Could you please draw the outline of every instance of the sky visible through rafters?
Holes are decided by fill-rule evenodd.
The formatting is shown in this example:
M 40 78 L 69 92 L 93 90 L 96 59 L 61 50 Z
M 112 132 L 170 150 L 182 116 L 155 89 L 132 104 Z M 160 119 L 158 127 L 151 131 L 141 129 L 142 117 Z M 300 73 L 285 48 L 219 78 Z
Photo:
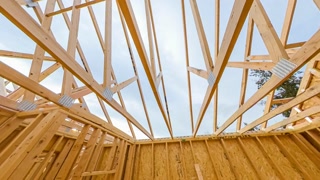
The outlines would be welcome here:
M 181 0 L 151 0 L 153 15 L 155 24 L 162 68 L 174 136 L 180 136 L 191 135 L 191 125 L 190 121 L 185 56 L 181 4 Z M 115 0 L 113 1 L 112 8 L 112 63 L 118 83 L 122 82 L 134 76 L 130 57 Z M 96 34 L 87 9 L 82 7 L 78 38 L 90 67 L 97 82 L 102 83 L 103 79 L 103 53 Z M 242 69 L 231 68 L 227 67 L 223 75 L 219 85 L 218 126 L 222 125 L 239 107 L 239 102 L 242 74 Z M 307 40 L 320 28 L 320 12 L 311 0 L 298 0 L 289 37 L 288 43 L 299 42 Z M 155 137 L 168 137 L 169 134 L 150 87 L 140 60 L 132 40 L 130 39 L 147 106 Z M 7 50 L 34 54 L 35 44 L 0 13 L 0 50 Z M 189 2 L 185 0 L 190 66 L 201 69 L 205 69 L 205 65 Z M 137 83 L 133 83 L 121 91 L 127 110 L 148 130 L 148 126 L 139 94 Z M 212 58 L 214 53 L 214 13 L 214 1 L 208 0 L 198 0 L 197 2 L 209 45 Z M 287 5 L 287 0 L 261 0 L 264 7 L 278 35 L 280 35 Z M 191 78 L 194 122 L 196 122 L 208 83 L 206 80 L 191 73 Z M 131 0 L 132 5 L 143 40 L 146 51 L 149 56 L 149 50 L 144 1 L 140 0 Z M 53 17 L 52 30 L 55 37 L 62 47 L 67 48 L 68 40 L 68 30 L 61 14 Z M 221 0 L 220 31 L 220 44 L 223 37 L 234 0 Z M 246 21 L 237 42 L 229 61 L 243 61 L 247 26 Z M 63 75 L 62 68 L 40 83 L 57 93 L 60 93 Z M 0 60 L 27 75 L 31 65 L 31 61 L 12 58 L 0 57 Z M 198 134 L 210 134 L 213 130 L 213 107 L 211 102 L 199 130 Z M 115 126 L 129 134 L 130 132 L 126 119 L 107 105 L 107 108 Z M 268 53 L 259 34 L 258 30 L 254 27 L 252 55 L 263 55 Z M 89 93 L 85 98 L 90 111 L 105 120 L 105 118 L 95 95 Z M 262 115 L 264 106 L 258 103 L 243 115 L 243 121 L 249 123 Z M 102 35 L 104 35 L 105 3 L 102 2 L 92 6 L 94 10 Z M 246 95 L 247 100 L 257 89 L 253 78 L 249 78 Z M 73 1 L 69 0 L 63 0 L 65 7 L 71 6 Z M 138 138 L 147 138 L 136 129 L 135 132 Z M 225 130 L 235 132 L 235 123 Z M 161 82 L 158 90 L 164 103 Z M 44 10 L 46 1 L 39 1 L 40 7 Z M 25 8 L 35 19 L 35 15 L 31 8 Z M 52 62 L 45 62 L 43 69 L 53 64 Z M 281 115 L 275 118 L 273 123 L 282 119 Z M 77 53 L 76 58 L 80 65 L 80 58 Z M 79 80 L 78 87 L 83 85 Z M 157 75 L 160 69 L 157 65 Z M 115 94 L 113 97 L 119 102 Z M 70 10 L 67 16 L 71 17 Z M 55 10 L 59 10 L 57 4 Z

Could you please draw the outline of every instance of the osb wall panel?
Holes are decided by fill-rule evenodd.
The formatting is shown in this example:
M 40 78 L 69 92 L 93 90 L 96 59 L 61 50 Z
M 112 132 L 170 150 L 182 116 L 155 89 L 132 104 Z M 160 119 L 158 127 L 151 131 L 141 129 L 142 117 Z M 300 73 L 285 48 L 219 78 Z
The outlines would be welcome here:
M 264 177 L 268 177 L 271 179 L 281 179 L 279 178 L 278 178 L 275 170 L 270 163 L 269 163 L 267 158 L 259 147 L 256 141 L 252 138 L 245 138 L 241 140 L 245 146 L 244 148 L 249 152 L 248 155 L 248 157 L 251 161 L 253 165 L 257 171 L 260 178 Z
M 317 128 L 298 134 L 279 135 L 275 136 L 243 137 L 229 137 L 217 139 L 206 138 L 147 141 L 136 142 L 132 144 L 120 138 L 115 138 L 112 142 L 105 139 L 100 130 L 85 125 L 80 133 L 70 137 L 67 132 L 62 135 L 58 128 L 61 124 L 55 124 L 58 117 L 64 117 L 63 113 L 56 111 L 47 114 L 32 116 L 32 121 L 27 125 L 18 118 L 19 124 L 7 118 L 0 127 L 4 131 L 0 131 L 0 179 L 83 179 L 88 180 L 95 179 L 160 179 L 238 179 L 319 179 L 320 175 L 320 132 Z
M 158 179 L 160 180 L 164 178 L 164 177 L 168 177 L 167 170 L 167 164 L 166 151 L 165 147 L 166 148 L 165 144 L 155 144 L 154 147 L 154 179 Z
M 170 179 L 173 179 L 174 177 L 178 177 L 179 180 L 181 179 L 185 179 L 184 175 L 185 171 L 185 165 L 183 164 L 184 160 L 183 159 L 182 152 L 181 148 L 180 143 L 169 143 L 168 148 L 169 169 Z
M 209 151 L 213 160 L 214 166 L 216 170 L 218 179 L 235 179 L 234 173 L 233 173 L 231 168 L 230 163 L 226 154 L 224 151 L 220 141 L 207 141 L 209 149 Z
M 320 164 L 318 155 L 313 153 L 315 149 L 313 145 L 307 145 L 308 141 L 302 136 L 295 135 L 286 135 L 259 137 L 236 138 L 228 139 L 187 140 L 162 142 L 154 142 L 149 144 L 145 142 L 139 144 L 140 153 L 136 155 L 134 166 L 133 179 L 229 179 L 317 179 L 320 175 L 319 163 Z

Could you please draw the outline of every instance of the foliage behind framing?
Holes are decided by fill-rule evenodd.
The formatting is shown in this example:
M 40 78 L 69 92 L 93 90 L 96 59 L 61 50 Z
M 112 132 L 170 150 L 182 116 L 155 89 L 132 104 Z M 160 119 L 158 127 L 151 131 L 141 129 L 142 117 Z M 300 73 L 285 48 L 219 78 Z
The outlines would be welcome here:
M 281 85 L 277 88 L 274 94 L 274 99 L 281 99 L 286 98 L 295 97 L 298 91 L 299 87 L 302 77 L 300 74 L 303 73 L 300 71 L 298 71 L 288 79 Z M 269 80 L 272 75 L 273 74 L 269 71 L 259 70 L 251 70 L 250 72 L 250 76 L 253 76 L 258 78 L 258 79 L 255 83 L 259 89 Z M 281 114 L 285 117 L 289 117 L 291 112 L 291 110 L 286 110 L 288 111 L 285 111 Z M 273 104 L 271 108 L 272 109 L 274 109 L 281 105 L 282 104 Z

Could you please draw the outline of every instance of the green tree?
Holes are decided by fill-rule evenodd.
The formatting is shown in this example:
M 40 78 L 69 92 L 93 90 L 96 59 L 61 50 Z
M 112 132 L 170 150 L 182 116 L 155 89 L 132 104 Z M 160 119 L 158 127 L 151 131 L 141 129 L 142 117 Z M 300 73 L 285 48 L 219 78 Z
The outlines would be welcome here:
M 284 82 L 283 84 L 276 88 L 276 90 L 274 94 L 274 99 L 281 99 L 286 98 L 295 97 L 298 91 L 299 87 L 302 77 L 302 73 L 301 71 L 297 71 L 297 72 Z M 255 83 L 259 89 L 269 80 L 272 75 L 273 74 L 269 71 L 259 70 L 251 70 L 249 75 L 257 78 L 257 80 Z M 287 110 L 281 114 L 285 117 L 289 117 L 291 112 L 291 110 Z M 273 104 L 271 108 L 271 109 L 275 109 L 282 104 Z

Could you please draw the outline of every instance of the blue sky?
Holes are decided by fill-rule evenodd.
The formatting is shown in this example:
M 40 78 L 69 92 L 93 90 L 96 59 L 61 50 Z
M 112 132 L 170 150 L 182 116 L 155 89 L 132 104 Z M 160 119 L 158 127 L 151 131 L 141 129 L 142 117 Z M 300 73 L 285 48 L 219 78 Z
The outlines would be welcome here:
M 191 135 L 185 57 L 180 0 L 151 0 L 162 66 L 173 130 L 174 136 Z M 88 10 L 84 7 L 81 12 L 79 34 L 78 38 L 96 80 L 101 83 L 103 79 L 103 53 L 89 16 Z M 122 82 L 134 76 L 130 58 L 115 1 L 113 1 L 112 22 L 112 63 L 118 82 Z M 320 27 L 320 12 L 311 0 L 298 0 L 288 43 L 298 42 L 308 40 Z M 227 68 L 224 73 L 219 85 L 218 125 L 221 125 L 238 107 L 242 69 Z M 35 44 L 4 17 L 0 13 L 0 49 L 29 53 L 34 53 Z M 134 45 L 131 40 L 138 71 L 143 86 L 143 90 L 155 137 L 168 137 L 169 134 L 155 100 Z M 205 66 L 189 2 L 185 0 L 189 49 L 190 66 L 205 70 Z M 134 83 L 121 91 L 128 111 L 148 130 L 148 127 L 137 85 Z M 212 57 L 214 53 L 214 1 L 206 0 L 197 1 Z M 280 35 L 287 4 L 286 0 L 262 0 L 265 9 L 278 35 Z M 193 116 L 196 121 L 208 83 L 206 80 L 191 73 L 191 79 L 193 99 Z M 144 0 L 131 0 L 132 5 L 147 53 L 149 54 L 144 4 Z M 57 40 L 63 48 L 67 48 L 68 34 L 67 28 L 61 15 L 53 17 L 52 30 Z M 220 42 L 225 30 L 234 0 L 221 0 L 220 32 Z M 247 24 L 245 24 L 229 61 L 243 61 Z M 63 73 L 61 68 L 41 83 L 56 92 L 60 93 Z M 0 57 L 0 61 L 4 62 L 27 75 L 32 61 Z M 213 125 L 213 108 L 211 103 L 200 127 L 199 134 L 207 134 L 212 133 Z M 255 26 L 253 39 L 252 55 L 268 54 L 259 33 Z M 116 126 L 129 134 L 128 126 L 125 119 L 115 111 L 108 107 L 109 112 Z M 244 122 L 250 122 L 263 115 L 263 106 L 258 104 L 244 114 Z M 85 97 L 91 112 L 104 119 L 103 114 L 94 95 L 90 94 Z M 104 35 L 104 1 L 93 7 L 102 35 Z M 254 79 L 250 77 L 246 94 L 246 100 L 257 90 Z M 141 138 L 145 138 L 143 134 L 136 130 L 137 136 Z M 29 7 L 25 9 L 34 17 L 34 13 Z M 72 1 L 64 1 L 66 7 L 70 6 Z M 226 131 L 235 131 L 234 126 L 230 126 Z M 41 1 L 40 6 L 44 9 L 46 1 Z M 162 88 L 160 84 L 159 93 L 163 99 Z M 53 63 L 45 63 L 43 69 L 48 66 Z M 75 59 L 80 62 L 78 54 Z M 78 85 L 82 87 L 82 83 L 78 81 Z M 277 117 L 274 122 L 282 118 Z M 157 74 L 160 71 L 157 66 Z M 115 100 L 119 98 L 114 95 Z

